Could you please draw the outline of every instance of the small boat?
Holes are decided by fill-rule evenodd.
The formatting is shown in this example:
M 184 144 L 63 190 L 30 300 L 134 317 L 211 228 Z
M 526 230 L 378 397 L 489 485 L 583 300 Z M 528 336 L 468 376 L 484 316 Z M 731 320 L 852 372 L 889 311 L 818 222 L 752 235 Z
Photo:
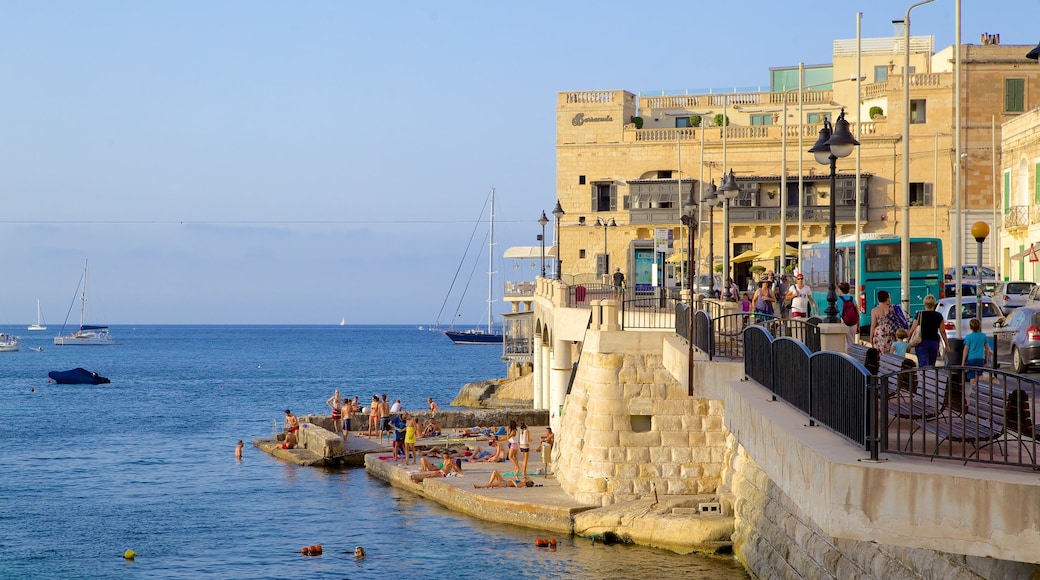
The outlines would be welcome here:
M 76 368 L 65 371 L 50 371 L 47 376 L 57 384 L 87 384 L 94 385 L 110 383 L 110 379 L 101 376 L 94 372 L 81 368 Z
M 0 334 L 0 352 L 17 352 L 20 348 L 20 338 L 6 334 Z
M 43 351 L 43 347 L 33 346 L 34 347 L 29 347 L 29 350 L 33 352 L 41 352 Z
M 40 331 L 48 329 L 43 320 L 41 308 L 39 299 L 37 301 L 37 320 L 35 324 L 32 324 L 27 327 L 27 330 L 32 331 Z
M 60 335 L 54 338 L 54 345 L 79 345 L 98 346 L 119 345 L 123 344 L 112 339 L 107 326 L 84 324 L 85 314 L 87 282 L 87 263 L 85 264 L 82 282 L 80 324 L 79 330 L 69 335 Z M 64 331 L 64 324 L 62 330 Z
M 494 301 L 493 295 L 494 281 L 494 209 L 495 191 L 493 186 L 490 191 L 488 204 L 490 208 L 488 243 L 488 266 L 487 315 L 486 329 L 476 328 L 456 332 L 453 327 L 443 332 L 454 344 L 468 345 L 483 344 L 503 344 L 503 334 L 494 332 L 493 325 L 493 314 L 492 309 Z M 465 254 L 462 260 L 465 261 Z
M 345 326 L 345 317 L 343 317 L 340 322 L 339 325 L 341 326 Z

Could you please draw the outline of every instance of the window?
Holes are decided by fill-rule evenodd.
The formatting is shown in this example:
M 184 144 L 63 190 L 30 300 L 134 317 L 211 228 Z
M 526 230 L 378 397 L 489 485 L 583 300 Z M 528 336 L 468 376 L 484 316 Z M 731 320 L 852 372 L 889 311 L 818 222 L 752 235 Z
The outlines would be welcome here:
M 611 183 L 592 184 L 592 211 L 615 211 L 616 207 L 617 187 Z
M 889 67 L 886 65 L 878 65 L 874 67 L 874 82 L 880 82 L 887 81 L 888 77 Z
M 675 128 L 685 128 L 692 127 L 692 125 L 690 117 L 675 117 Z
M 750 123 L 752 126 L 761 125 L 773 125 L 773 114 L 751 114 L 750 117 Z
M 585 185 L 586 183 L 586 176 L 584 175 L 580 175 L 579 178 L 579 185 Z
M 828 111 L 827 113 L 807 113 L 807 124 L 815 124 L 822 123 L 824 119 L 830 120 L 831 115 Z
M 598 276 L 603 276 L 609 273 L 609 254 L 597 254 L 596 257 L 597 264 L 596 269 Z
M 835 195 L 838 195 L 835 199 L 836 203 L 840 205 L 856 205 L 856 191 L 855 186 L 856 180 L 853 178 L 845 178 L 841 179 L 837 179 L 835 183 L 836 188 Z M 861 182 L 861 190 L 863 203 L 866 204 L 867 187 L 867 183 L 864 178 Z
M 745 183 L 737 183 L 740 190 L 736 198 L 733 203 L 735 207 L 750 207 L 756 205 L 755 200 L 757 199 L 759 191 L 759 183 L 755 182 L 754 183 L 750 182 Z
M 671 179 L 673 176 L 673 172 L 670 170 L 657 170 L 657 179 Z
M 586 250 L 584 249 L 580 249 L 579 252 L 579 258 L 582 259 L 586 258 Z
M 1004 96 L 1005 99 L 1004 112 L 1025 112 L 1025 79 L 1021 78 L 1009 78 L 1005 79 Z
M 910 101 L 910 123 L 917 124 L 926 123 L 926 99 L 915 99 Z
M 910 183 L 910 206 L 931 206 L 933 203 L 932 188 L 932 183 Z

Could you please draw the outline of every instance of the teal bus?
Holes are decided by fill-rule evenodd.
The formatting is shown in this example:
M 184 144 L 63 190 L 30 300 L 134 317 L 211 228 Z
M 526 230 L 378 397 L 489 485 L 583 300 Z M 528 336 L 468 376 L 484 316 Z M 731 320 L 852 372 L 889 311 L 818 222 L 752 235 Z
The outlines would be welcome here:
M 894 234 L 861 234 L 858 248 L 854 234 L 836 237 L 835 285 L 847 281 L 853 289 L 860 315 L 861 328 L 870 326 L 870 312 L 877 304 L 877 292 L 887 290 L 892 296 L 891 303 L 896 306 L 901 300 L 901 238 Z M 938 301 L 942 296 L 944 277 L 942 242 L 939 238 L 914 237 L 910 241 L 910 301 L 908 318 L 912 318 L 923 306 L 924 297 L 931 293 Z M 828 287 L 828 258 L 829 242 L 808 245 L 803 248 L 800 268 L 806 283 L 811 287 L 821 318 L 827 305 L 826 298 Z M 860 267 L 861 279 L 855 280 L 857 261 Z

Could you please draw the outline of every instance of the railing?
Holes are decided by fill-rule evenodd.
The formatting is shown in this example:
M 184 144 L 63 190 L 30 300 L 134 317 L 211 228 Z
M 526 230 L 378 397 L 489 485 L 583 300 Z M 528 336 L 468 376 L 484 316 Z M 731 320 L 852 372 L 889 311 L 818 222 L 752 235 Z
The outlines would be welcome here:
M 506 282 L 504 289 L 504 297 L 528 297 L 534 295 L 536 284 L 533 282 Z
M 667 142 L 674 143 L 678 140 L 685 142 L 700 142 L 702 130 L 706 142 L 716 143 L 722 141 L 722 127 L 695 127 L 678 129 L 665 127 L 637 129 L 633 127 L 626 129 L 634 132 L 634 137 L 629 137 L 637 142 Z M 783 134 L 783 125 L 742 126 L 731 125 L 726 128 L 726 139 L 778 142 Z M 797 138 L 800 132 L 804 138 L 817 139 L 820 128 L 820 124 L 803 124 L 799 125 L 788 125 L 787 132 L 789 138 Z M 877 121 L 864 121 L 851 127 L 855 135 L 871 135 L 877 133 Z
M 677 301 L 673 298 L 662 295 L 624 299 L 621 304 L 621 330 L 640 328 L 649 329 L 675 329 L 675 323 L 674 315 L 677 309 Z
M 743 207 L 735 206 L 730 208 L 730 221 L 739 223 L 750 222 L 779 222 L 781 210 L 779 207 Z M 829 208 L 826 204 L 817 206 L 803 206 L 802 215 L 804 221 L 821 222 L 829 222 Z M 852 205 L 836 204 L 835 220 L 839 222 L 851 222 L 855 220 L 856 205 Z M 786 210 L 787 220 L 798 220 L 798 208 L 791 208 Z M 862 219 L 865 219 L 865 211 L 861 211 Z M 865 202 L 862 208 L 870 208 Z
M 1007 209 L 1004 214 L 1004 228 L 1027 227 L 1029 224 L 1029 219 L 1028 206 L 1012 206 Z
M 615 299 L 621 298 L 621 293 L 612 285 L 600 283 L 583 284 L 573 285 L 568 287 L 568 307 L 589 307 L 592 300 Z
M 687 305 L 682 303 L 675 304 L 675 317 L 674 321 L 676 334 L 689 342 L 691 340 L 692 324 L 692 317 L 694 316 L 695 310 Z

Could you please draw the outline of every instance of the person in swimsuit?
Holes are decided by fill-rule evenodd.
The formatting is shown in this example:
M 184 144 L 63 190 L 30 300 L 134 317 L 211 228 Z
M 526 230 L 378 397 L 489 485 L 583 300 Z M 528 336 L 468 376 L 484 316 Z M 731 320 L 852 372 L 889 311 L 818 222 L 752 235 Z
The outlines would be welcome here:
M 369 427 L 367 435 L 368 437 L 372 437 L 374 431 L 378 429 L 379 411 L 380 402 L 377 395 L 373 395 L 369 410 Z
M 381 400 L 377 405 L 378 416 L 379 420 L 380 442 L 385 434 L 388 438 L 391 435 L 389 422 L 390 416 L 390 404 L 387 399 L 387 395 L 384 393 Z
M 508 458 L 513 464 L 515 474 L 520 474 L 520 466 L 518 462 L 519 445 L 517 424 L 515 420 L 511 420 L 509 424 L 507 432 L 505 436 L 508 443 Z
M 335 390 L 333 396 L 328 399 L 326 403 L 331 409 L 331 416 L 333 424 L 333 431 L 341 431 L 342 409 L 344 401 L 340 395 L 339 390 Z
M 431 415 L 435 415 L 439 410 L 438 406 L 431 397 L 428 400 L 429 411 L 431 412 Z
M 427 478 L 447 477 L 451 474 L 458 476 L 464 475 L 463 471 L 455 462 L 448 453 L 442 453 L 441 457 L 442 461 L 440 465 L 436 466 L 424 457 L 420 458 L 420 471 L 409 474 L 411 478 L 414 482 L 420 482 Z
M 242 440 L 239 440 L 236 447 L 235 452 L 235 458 L 241 460 L 243 451 L 244 443 Z
M 290 409 L 285 409 L 285 416 L 286 414 L 285 420 L 284 431 L 287 433 L 291 433 L 295 434 L 299 429 L 299 421 L 297 417 L 291 413 Z
M 478 484 L 473 484 L 474 488 L 479 489 L 497 487 L 533 487 L 535 483 L 525 475 L 521 478 L 505 479 L 499 471 L 493 470 L 487 484 L 482 485 Z
M 519 452 L 522 458 L 521 469 L 517 472 L 519 475 L 526 476 L 530 450 L 530 434 L 527 426 L 525 422 L 520 422 L 518 437 Z
M 493 438 L 489 441 L 489 446 L 493 449 L 493 453 L 487 456 L 485 456 L 472 460 L 478 462 L 499 462 L 505 460 L 506 454 L 502 448 L 500 443 L 497 439 Z
M 406 463 L 409 463 L 409 458 L 411 458 L 411 463 L 414 463 L 417 456 L 416 450 L 417 434 L 417 423 L 414 417 L 410 417 L 406 412 L 406 425 L 404 439 L 404 447 Z

